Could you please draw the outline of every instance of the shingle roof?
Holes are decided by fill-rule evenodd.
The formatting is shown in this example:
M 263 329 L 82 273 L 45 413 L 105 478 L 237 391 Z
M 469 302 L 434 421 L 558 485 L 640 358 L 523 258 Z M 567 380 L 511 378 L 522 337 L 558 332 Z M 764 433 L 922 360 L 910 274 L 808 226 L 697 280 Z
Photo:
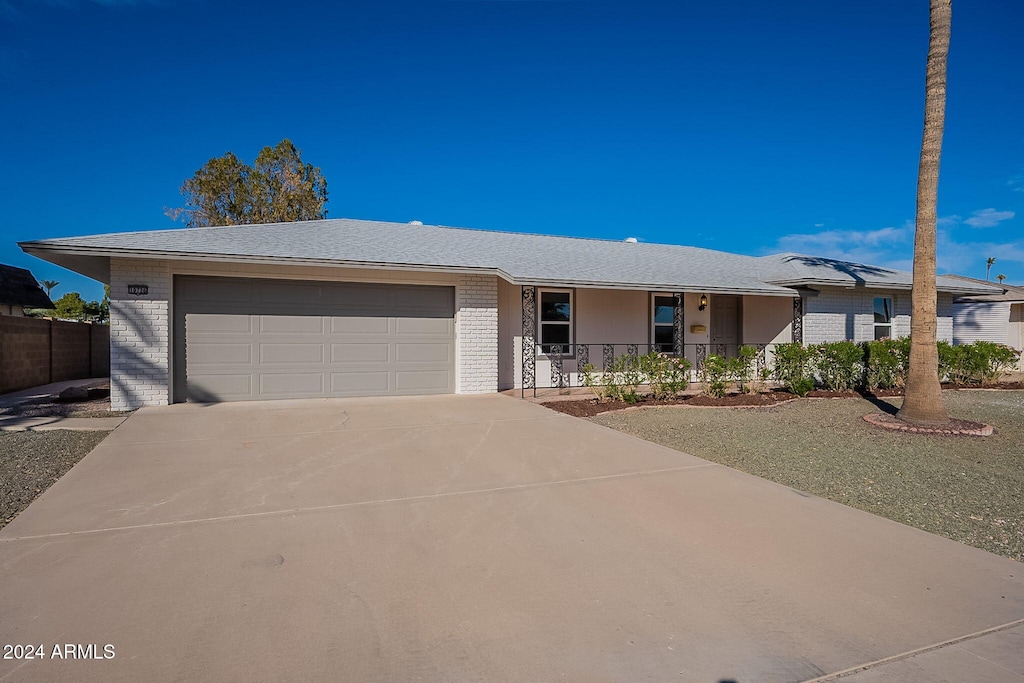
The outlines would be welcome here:
M 820 284 L 910 287 L 910 273 L 793 254 L 759 258 L 693 247 L 478 230 L 440 226 L 342 219 L 301 222 L 118 233 L 27 242 L 20 245 L 28 252 L 56 262 L 78 270 L 90 256 L 123 256 L 383 267 L 387 268 L 494 272 L 516 284 L 635 288 L 669 291 L 699 291 L 794 296 L 793 286 Z M 940 289 L 986 293 L 986 288 L 959 282 L 941 282 Z
M 54 305 L 42 289 L 29 270 L 0 264 L 0 304 L 23 306 L 33 308 L 53 308 Z
M 764 263 L 763 272 L 767 281 L 776 284 L 795 286 L 831 285 L 842 286 L 861 286 L 873 288 L 885 288 L 910 289 L 912 285 L 912 273 L 873 265 L 794 253 L 784 253 L 759 258 Z M 980 294 L 999 293 L 991 284 L 979 281 L 966 281 L 962 278 L 952 278 L 948 276 L 937 276 L 937 289 L 958 293 L 976 292 Z
M 1001 301 L 1010 302 L 1024 302 L 1024 287 L 996 283 L 958 275 L 950 275 L 946 277 L 965 282 L 977 284 L 987 285 L 998 289 L 994 293 L 985 295 L 971 295 L 962 297 L 958 297 L 957 301 L 966 301 L 987 302 Z

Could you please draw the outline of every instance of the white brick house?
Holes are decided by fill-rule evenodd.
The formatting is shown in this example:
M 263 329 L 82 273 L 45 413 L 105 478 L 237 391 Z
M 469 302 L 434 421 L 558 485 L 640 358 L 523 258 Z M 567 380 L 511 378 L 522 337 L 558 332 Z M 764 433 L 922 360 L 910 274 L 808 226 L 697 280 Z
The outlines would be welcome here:
M 296 223 L 122 233 L 21 243 L 24 251 L 111 285 L 111 390 L 114 410 L 176 402 L 433 393 L 487 393 L 522 386 L 550 386 L 589 362 L 600 365 L 610 354 L 655 349 L 700 360 L 701 354 L 739 346 L 903 336 L 909 332 L 910 273 L 790 253 L 758 258 L 683 246 L 643 244 L 418 225 L 337 219 Z M 993 292 L 992 287 L 939 278 L 939 337 L 952 338 L 952 296 Z

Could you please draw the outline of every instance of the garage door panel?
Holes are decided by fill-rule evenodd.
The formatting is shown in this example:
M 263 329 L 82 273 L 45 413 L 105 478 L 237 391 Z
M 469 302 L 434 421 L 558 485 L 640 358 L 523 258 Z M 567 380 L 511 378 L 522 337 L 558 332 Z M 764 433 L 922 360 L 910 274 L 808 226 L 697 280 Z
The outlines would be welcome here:
M 453 335 L 453 322 L 451 319 L 433 318 L 411 318 L 396 318 L 395 321 L 396 326 L 395 333 L 401 336 L 414 335 L 434 335 L 439 337 L 448 338 Z
M 322 343 L 313 344 L 291 343 L 260 343 L 260 363 L 302 364 L 314 363 L 321 364 L 324 360 L 324 347 Z
M 391 359 L 391 344 L 379 342 L 375 343 L 357 343 L 331 344 L 331 364 L 350 363 L 389 363 Z
M 253 379 L 252 374 L 246 373 L 244 374 L 206 374 L 199 378 L 190 381 L 189 386 L 190 398 L 203 401 L 218 401 L 245 400 L 253 395 L 252 389 Z
M 391 374 L 386 368 L 378 371 L 331 372 L 331 394 L 339 396 L 351 396 L 384 395 L 394 392 L 391 383 Z
M 186 318 L 186 324 L 189 330 L 196 333 L 229 334 L 249 333 L 252 329 L 251 316 L 241 315 L 201 314 L 189 314 Z
M 216 366 L 221 365 L 251 365 L 253 360 L 252 343 L 212 343 L 196 342 L 191 345 L 188 350 L 187 362 L 194 368 L 206 365 Z
M 450 372 L 443 370 L 435 371 L 399 371 L 395 373 L 396 383 L 396 391 L 403 393 L 448 393 L 451 381 Z
M 324 321 L 321 316 L 267 315 L 260 315 L 259 320 L 259 332 L 264 333 L 281 333 L 290 335 L 309 334 L 324 334 Z
M 259 373 L 259 380 L 260 396 L 268 398 L 299 396 L 303 397 L 320 396 L 324 394 L 324 375 L 320 372 L 309 372 L 305 373 L 293 372 L 283 372 L 279 373 Z
M 447 366 L 454 357 L 452 345 L 444 343 L 397 343 L 395 347 L 395 359 L 397 363 L 433 363 Z
M 391 328 L 391 319 L 384 317 L 330 317 L 330 334 L 375 335 L 388 335 Z
M 253 280 L 178 275 L 175 285 L 176 325 L 182 325 L 181 352 L 175 359 L 182 371 L 180 382 L 189 398 L 201 400 L 249 400 L 302 397 L 438 393 L 454 392 L 454 287 L 437 286 Z

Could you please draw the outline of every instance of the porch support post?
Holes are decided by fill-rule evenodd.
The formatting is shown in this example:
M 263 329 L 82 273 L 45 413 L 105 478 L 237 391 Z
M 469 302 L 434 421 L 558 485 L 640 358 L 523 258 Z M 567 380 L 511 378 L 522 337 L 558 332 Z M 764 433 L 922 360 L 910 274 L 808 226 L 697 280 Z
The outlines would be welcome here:
M 673 354 L 681 358 L 684 354 L 684 314 L 683 305 L 684 299 L 682 293 L 674 293 L 673 326 Z
M 802 295 L 793 299 L 793 313 L 792 334 L 793 342 L 803 343 L 803 324 L 804 304 Z
M 521 396 L 525 396 L 525 389 L 533 389 L 533 395 L 536 396 L 536 287 L 529 286 L 522 286 L 522 377 Z

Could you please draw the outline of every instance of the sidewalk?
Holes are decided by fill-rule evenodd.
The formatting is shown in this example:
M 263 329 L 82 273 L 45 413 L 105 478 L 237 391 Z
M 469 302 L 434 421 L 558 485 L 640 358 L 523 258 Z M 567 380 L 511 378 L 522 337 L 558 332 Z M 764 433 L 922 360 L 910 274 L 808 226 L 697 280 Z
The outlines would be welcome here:
M 41 431 L 62 429 L 92 431 L 109 431 L 115 429 L 125 420 L 126 416 L 102 418 L 47 416 L 38 416 L 0 415 L 0 431 Z M 16 406 L 24 402 L 44 399 L 56 396 L 62 391 L 70 387 L 89 387 L 106 383 L 109 378 L 101 377 L 58 382 L 0 395 L 0 410 Z

